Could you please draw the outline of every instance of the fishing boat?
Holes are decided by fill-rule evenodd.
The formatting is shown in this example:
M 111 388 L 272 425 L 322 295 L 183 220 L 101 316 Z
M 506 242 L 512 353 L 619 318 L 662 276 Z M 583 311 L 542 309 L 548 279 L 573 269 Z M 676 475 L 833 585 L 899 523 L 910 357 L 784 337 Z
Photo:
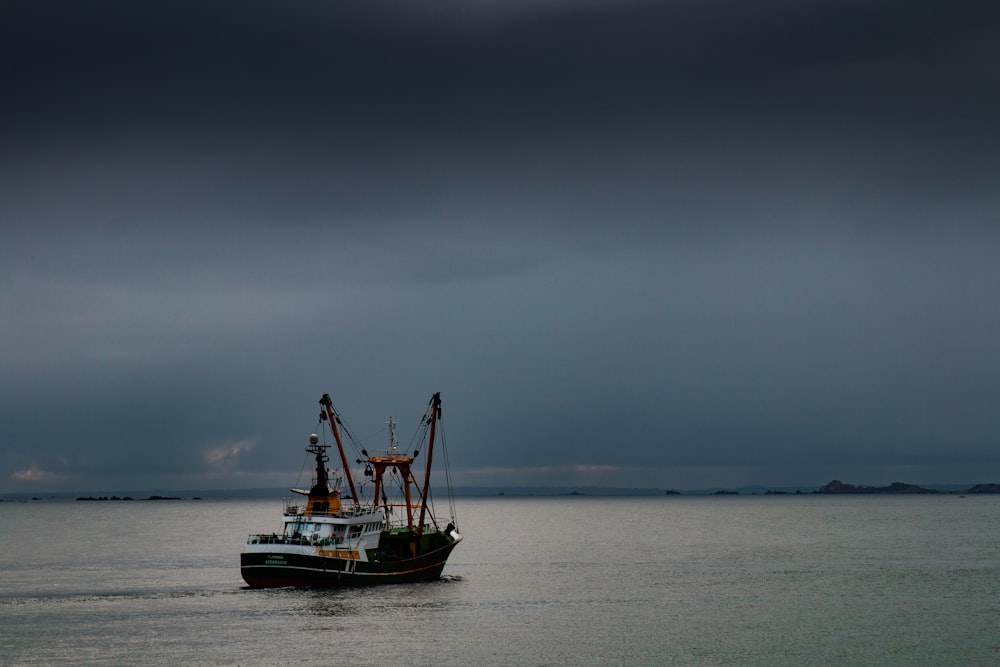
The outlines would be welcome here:
M 448 465 L 441 421 L 441 395 L 435 392 L 410 445 L 401 449 L 395 435 L 396 421 L 388 419 L 388 444 L 385 450 L 370 455 L 341 419 L 327 393 L 320 400 L 319 433 L 310 434 L 306 451 L 315 460 L 315 470 L 309 490 L 291 489 L 299 497 L 285 499 L 281 528 L 270 534 L 250 534 L 241 554 L 241 576 L 250 587 L 325 587 L 407 583 L 439 579 L 450 553 L 463 538 L 456 526 L 453 497 L 449 486 L 450 517 L 443 519 L 434 514 L 430 484 L 436 437 Z M 361 456 L 354 461 L 363 473 L 360 485 L 356 485 L 345 447 L 345 436 Z M 332 435 L 342 468 L 329 470 L 326 439 L 328 431 Z M 418 481 L 414 461 L 424 451 L 422 484 Z

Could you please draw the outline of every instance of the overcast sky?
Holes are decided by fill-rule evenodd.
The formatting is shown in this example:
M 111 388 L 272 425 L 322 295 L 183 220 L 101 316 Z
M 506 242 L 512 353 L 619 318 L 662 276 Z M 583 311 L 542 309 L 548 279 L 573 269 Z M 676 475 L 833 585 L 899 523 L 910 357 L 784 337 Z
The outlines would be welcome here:
M 453 478 L 462 485 L 597 485 L 687 489 L 744 484 L 819 485 L 834 478 L 866 484 L 1000 482 L 1000 6 L 995 2 L 764 0 L 498 0 L 350 2 L 92 2 L 12 0 L 2 9 L 0 143 L 0 491 L 281 487 L 295 482 L 323 392 L 329 392 L 352 430 L 379 447 L 386 415 L 395 414 L 408 438 L 433 391 L 440 391 Z

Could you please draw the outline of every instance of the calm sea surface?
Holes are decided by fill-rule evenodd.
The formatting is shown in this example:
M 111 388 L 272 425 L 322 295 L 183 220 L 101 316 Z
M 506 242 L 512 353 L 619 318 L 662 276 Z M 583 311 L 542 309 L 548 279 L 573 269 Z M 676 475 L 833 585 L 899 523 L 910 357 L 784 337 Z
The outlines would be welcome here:
M 811 665 L 1000 665 L 1000 496 L 887 497 L 761 496 L 753 497 L 595 498 L 591 497 L 458 499 L 459 527 L 467 539 L 453 553 L 442 582 L 348 590 L 248 590 L 239 576 L 239 551 L 248 533 L 276 530 L 280 521 L 281 499 L 255 499 L 107 502 L 45 501 L 0 503 L 0 665 Z

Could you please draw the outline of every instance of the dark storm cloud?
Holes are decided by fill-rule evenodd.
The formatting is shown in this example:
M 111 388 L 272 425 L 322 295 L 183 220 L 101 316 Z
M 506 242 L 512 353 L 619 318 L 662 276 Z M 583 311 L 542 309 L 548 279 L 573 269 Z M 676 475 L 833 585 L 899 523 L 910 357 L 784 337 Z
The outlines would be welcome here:
M 341 146 L 357 159 L 363 149 L 389 150 L 397 141 L 402 153 L 416 145 L 454 151 L 466 140 L 478 146 L 518 137 L 529 143 L 551 136 L 557 141 L 580 141 L 575 132 L 598 131 L 598 142 L 629 132 L 626 122 L 690 123 L 690 113 L 708 114 L 708 121 L 745 131 L 756 125 L 831 122 L 835 131 L 840 120 L 910 129 L 987 119 L 998 94 L 988 80 L 996 75 L 996 10 L 988 3 L 959 3 L 944 13 L 936 3 L 769 3 L 748 6 L 732 3 L 562 3 L 542 9 L 525 6 L 479 14 L 464 4 L 427 6 L 290 3 L 278 9 L 269 3 L 170 4 L 155 9 L 123 3 L 96 3 L 74 8 L 31 2 L 9 21 L 18 27 L 7 47 L 18 115 L 27 124 L 55 132 L 54 141 L 78 131 L 108 132 L 116 142 L 137 138 L 208 152 L 257 138 L 265 151 L 276 137 L 297 141 L 296 154 L 318 139 L 327 148 Z
M 738 482 L 819 483 L 834 475 L 879 484 L 898 472 L 923 482 L 1000 476 L 991 412 L 1000 391 L 997 229 L 1000 164 L 1000 12 L 994 3 L 692 2 L 566 2 L 533 3 L 7 3 L 5 18 L 0 177 L 3 413 L 0 423 L 4 488 L 125 483 L 232 486 L 286 483 L 287 457 L 312 427 L 318 394 L 330 390 L 358 433 L 377 429 L 388 412 L 420 413 L 429 391 L 442 390 L 457 462 L 467 483 L 565 482 L 676 486 Z
M 935 4 L 774 3 L 752 6 L 718 3 L 556 3 L 508 8 L 459 5 L 353 5 L 240 3 L 205 6 L 180 3 L 150 9 L 115 3 L 73 8 L 31 4 L 15 15 L 12 64 L 16 154 L 31 159 L 50 150 L 82 159 L 100 175 L 110 167 L 127 180 L 130 167 L 157 177 L 148 155 L 166 163 L 180 191 L 225 210 L 234 191 L 264 210 L 263 217 L 306 215 L 305 207 L 331 204 L 359 216 L 404 215 L 419 207 L 442 213 L 444 191 L 514 181 L 506 194 L 564 201 L 567 191 L 585 198 L 597 185 L 623 188 L 626 196 L 689 179 L 700 185 L 713 176 L 727 186 L 796 161 L 817 178 L 840 177 L 857 164 L 910 189 L 914 182 L 967 181 L 979 171 L 975 156 L 997 138 L 990 128 L 997 99 L 996 11 L 990 4 L 960 4 L 944 13 Z M 680 162 L 686 171 L 663 170 Z

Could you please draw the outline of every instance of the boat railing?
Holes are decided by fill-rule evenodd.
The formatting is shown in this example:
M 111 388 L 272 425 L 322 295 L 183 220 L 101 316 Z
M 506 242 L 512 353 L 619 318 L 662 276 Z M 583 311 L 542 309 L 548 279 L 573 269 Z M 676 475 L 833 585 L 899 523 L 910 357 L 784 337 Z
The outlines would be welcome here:
M 347 518 L 366 515 L 373 513 L 372 509 L 357 505 L 350 507 L 342 506 L 336 510 L 319 508 L 314 504 L 313 509 L 307 514 L 310 516 Z M 307 504 L 292 498 L 286 498 L 284 501 L 284 507 L 283 514 L 286 516 L 306 516 Z
M 304 513 L 305 507 L 296 502 L 292 502 L 291 499 L 285 499 L 284 503 L 283 514 L 286 516 L 296 516 Z
M 249 534 L 247 544 L 269 544 L 292 545 L 300 545 L 307 546 L 313 544 L 313 541 L 304 537 L 291 537 L 274 534 Z
M 313 505 L 311 510 L 307 512 L 308 504 L 297 501 L 293 499 L 285 499 L 284 516 L 317 516 L 326 517 L 348 516 L 351 514 L 343 509 L 334 510 L 317 503 Z
M 319 546 L 331 546 L 348 545 L 354 542 L 358 542 L 356 538 L 339 536 L 325 536 L 321 537 L 314 535 L 308 537 L 302 536 L 287 536 L 275 534 L 249 534 L 247 544 L 278 544 L 282 545 Z

